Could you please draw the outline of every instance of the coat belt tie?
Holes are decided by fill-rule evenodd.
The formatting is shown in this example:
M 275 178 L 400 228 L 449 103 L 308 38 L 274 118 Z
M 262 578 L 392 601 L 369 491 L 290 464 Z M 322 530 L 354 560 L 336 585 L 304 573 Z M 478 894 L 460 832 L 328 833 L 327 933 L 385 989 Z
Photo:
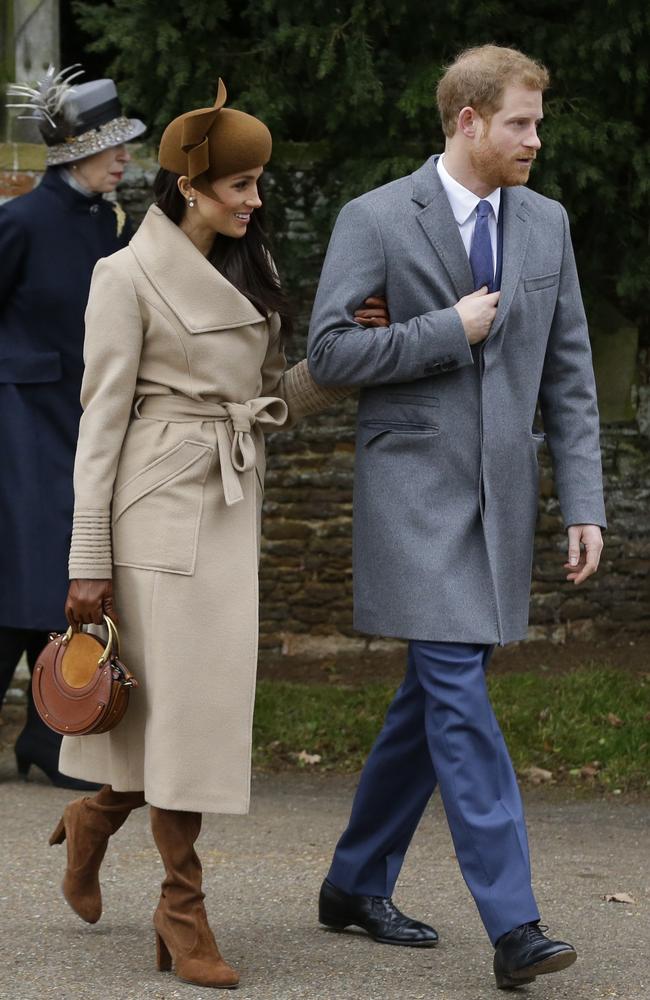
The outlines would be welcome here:
M 135 403 L 134 412 L 135 419 L 150 419 L 168 422 L 214 422 L 216 443 L 220 464 L 225 502 L 229 506 L 241 501 L 244 497 L 240 476 L 255 467 L 256 455 L 255 441 L 251 432 L 256 423 L 264 430 L 282 426 L 286 421 L 289 409 L 283 399 L 275 397 L 260 397 L 242 403 L 201 401 L 180 396 L 166 395 L 141 396 Z

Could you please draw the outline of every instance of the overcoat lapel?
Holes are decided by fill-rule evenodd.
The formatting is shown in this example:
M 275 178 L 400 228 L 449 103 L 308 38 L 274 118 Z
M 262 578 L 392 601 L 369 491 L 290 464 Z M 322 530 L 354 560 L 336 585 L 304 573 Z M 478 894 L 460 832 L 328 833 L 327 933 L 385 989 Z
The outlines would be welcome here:
M 531 219 L 521 187 L 511 189 L 501 188 L 501 210 L 504 214 L 503 221 L 503 260 L 500 296 L 496 314 L 489 337 L 490 340 L 498 333 L 508 313 L 520 278 L 530 234 Z
M 438 157 L 432 157 L 413 174 L 413 189 L 412 200 L 423 209 L 416 216 L 450 278 L 459 299 L 473 291 L 474 283 L 468 257 L 455 219 L 435 165 Z
M 261 322 L 265 319 L 246 297 L 219 272 L 200 252 L 178 226 L 171 222 L 157 206 L 153 205 L 149 209 L 139 229 L 129 245 L 141 268 L 158 293 L 190 333 L 197 334 L 210 331 L 226 330 Z
M 422 208 L 417 218 L 450 278 L 459 299 L 474 290 L 474 283 L 467 253 L 463 244 L 455 218 L 435 166 L 438 156 L 431 158 L 413 174 L 413 189 L 412 200 Z M 525 199 L 525 194 L 520 187 L 501 189 L 501 210 L 504 214 L 503 259 L 500 300 L 490 335 L 490 340 L 498 333 L 508 313 L 520 278 L 530 233 L 531 220 Z

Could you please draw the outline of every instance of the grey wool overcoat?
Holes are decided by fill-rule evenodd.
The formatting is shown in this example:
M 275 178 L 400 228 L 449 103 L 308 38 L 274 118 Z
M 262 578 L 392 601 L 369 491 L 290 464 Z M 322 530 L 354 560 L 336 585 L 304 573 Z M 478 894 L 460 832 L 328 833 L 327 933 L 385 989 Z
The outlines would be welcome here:
M 71 578 L 113 578 L 123 658 L 140 683 L 120 724 L 109 733 L 64 739 L 59 764 L 64 773 L 109 784 L 119 791 L 144 790 L 147 802 L 162 808 L 242 814 L 248 807 L 258 630 L 257 572 L 264 473 L 264 431 L 280 428 L 309 412 L 317 412 L 348 393 L 324 392 L 312 383 L 304 361 L 286 372 L 277 314 L 267 319 L 205 259 L 180 229 L 154 205 L 128 247 L 97 263 L 86 313 L 85 371 L 82 389 L 83 409 L 75 467 L 75 511 L 69 569 Z
M 538 452 L 545 435 L 533 427 L 539 400 L 564 522 L 605 525 L 597 405 L 589 342 L 566 213 L 560 204 L 520 186 L 502 190 L 503 264 L 500 301 L 489 337 L 480 348 L 470 348 L 454 303 L 474 289 L 470 263 L 432 157 L 416 172 L 355 199 L 341 210 L 329 245 L 311 321 L 307 360 L 313 377 L 325 386 L 355 385 L 362 388 L 358 413 L 354 507 L 354 569 L 355 625 L 362 632 L 421 640 L 503 644 L 526 637 L 534 536 L 538 499 Z M 353 319 L 354 305 L 370 294 L 386 295 L 393 325 L 360 333 Z

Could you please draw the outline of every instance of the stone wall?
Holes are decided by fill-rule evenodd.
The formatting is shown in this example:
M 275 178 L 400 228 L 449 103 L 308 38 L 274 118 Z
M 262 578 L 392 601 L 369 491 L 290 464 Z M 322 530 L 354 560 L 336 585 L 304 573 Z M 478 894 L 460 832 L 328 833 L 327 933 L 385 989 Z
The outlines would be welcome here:
M 260 573 L 260 647 L 268 653 L 320 656 L 390 647 L 390 643 L 361 638 L 352 631 L 351 519 L 355 404 L 353 398 L 336 411 L 304 422 L 298 429 L 269 437 L 262 563 Z M 650 632 L 650 394 L 647 356 L 641 351 L 633 383 L 621 405 L 621 412 L 633 414 L 632 418 L 603 423 L 602 442 L 609 524 L 601 572 L 584 588 L 577 590 L 563 580 L 566 542 L 553 489 L 549 458 L 543 451 L 539 514 L 531 605 L 530 639 L 549 638 L 559 641 L 572 637 L 597 637 L 602 633 Z M 144 158 L 133 165 L 128 184 L 119 194 L 124 207 L 138 220 L 147 206 L 154 166 Z M 295 361 L 304 352 L 304 322 L 323 250 L 312 242 L 305 260 L 300 297 L 304 312 L 290 353 Z M 304 215 L 294 209 L 283 238 L 285 245 L 303 246 L 310 227 Z M 608 376 L 606 368 L 597 374 L 602 385 Z M 20 183 L 14 170 L 14 186 Z

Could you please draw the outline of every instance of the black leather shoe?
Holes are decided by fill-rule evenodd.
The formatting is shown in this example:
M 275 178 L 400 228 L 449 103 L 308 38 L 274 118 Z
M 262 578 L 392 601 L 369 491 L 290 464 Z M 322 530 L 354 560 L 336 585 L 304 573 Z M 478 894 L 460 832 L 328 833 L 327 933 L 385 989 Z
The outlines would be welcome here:
M 543 932 L 549 929 L 536 923 L 528 923 L 518 927 L 498 939 L 494 957 L 494 971 L 497 987 L 501 989 L 516 987 L 534 981 L 536 976 L 562 970 L 575 963 L 577 956 L 575 949 L 569 943 L 548 939 Z
M 341 931 L 352 924 L 365 930 L 374 941 L 385 944 L 419 947 L 432 947 L 438 943 L 438 934 L 433 928 L 419 921 L 410 918 L 401 913 L 389 897 L 366 895 L 351 895 L 337 888 L 326 879 L 322 885 L 319 898 L 319 923 Z

